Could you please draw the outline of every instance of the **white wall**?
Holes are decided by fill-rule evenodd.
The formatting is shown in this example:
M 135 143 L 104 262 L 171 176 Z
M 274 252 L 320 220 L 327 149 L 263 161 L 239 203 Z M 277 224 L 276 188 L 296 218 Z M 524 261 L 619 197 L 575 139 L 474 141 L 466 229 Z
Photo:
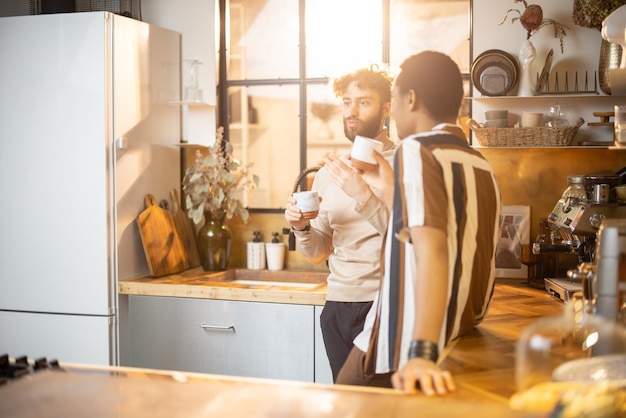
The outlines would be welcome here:
M 537 51 L 537 57 L 534 63 L 535 73 L 541 70 L 547 54 L 550 49 L 554 49 L 553 68 L 560 71 L 565 70 L 583 72 L 587 70 L 592 74 L 597 68 L 601 36 L 598 30 L 580 27 L 574 24 L 572 18 L 573 2 L 561 0 L 534 0 L 528 3 L 540 4 L 544 13 L 544 18 L 550 18 L 568 27 L 567 35 L 564 39 L 564 52 L 561 53 L 558 38 L 553 38 L 553 26 L 546 26 L 530 38 Z M 507 21 L 499 25 L 508 9 L 524 10 L 524 5 L 510 0 L 474 0 L 473 6 L 474 10 L 473 53 L 475 58 L 481 53 L 489 49 L 502 49 L 517 58 L 522 43 L 526 38 L 526 31 L 518 21 L 511 23 L 511 18 L 520 17 L 514 12 L 509 14 Z M 572 84 L 570 78 L 570 89 Z
M 215 23 L 216 9 L 214 0 L 143 0 L 142 5 L 142 20 L 162 27 L 177 31 L 182 34 L 183 88 L 189 83 L 189 60 L 199 60 L 203 62 L 199 72 L 199 86 L 203 91 L 203 101 L 212 104 L 216 104 L 216 86 L 217 82 L 216 71 L 216 46 Z M 191 143 L 212 144 L 215 138 L 216 123 L 214 107 L 191 107 L 183 109 L 183 139 Z
M 559 74 L 559 82 L 563 90 L 565 71 L 568 71 L 569 87 L 573 90 L 575 74 L 578 70 L 579 89 L 584 89 L 584 73 L 588 72 L 589 88 L 594 89 L 594 71 L 597 71 L 601 40 L 601 36 L 598 30 L 576 26 L 572 21 L 573 2 L 561 0 L 535 0 L 529 3 L 539 4 L 543 8 L 544 18 L 552 19 L 568 27 L 567 35 L 564 39 L 564 52 L 561 53 L 558 38 L 554 39 L 552 26 L 546 26 L 530 38 L 538 52 L 533 66 L 534 74 L 542 70 L 548 50 L 554 50 L 551 78 L 552 85 L 557 70 Z M 574 95 L 542 96 L 526 98 L 511 97 L 499 98 L 480 98 L 481 94 L 475 88 L 473 94 L 472 112 L 473 118 L 480 122 L 484 122 L 484 110 L 496 108 L 506 109 L 518 116 L 524 110 L 546 113 L 551 104 L 558 101 L 569 113 L 570 124 L 580 116 L 586 121 L 575 138 L 575 142 L 598 141 L 612 141 L 612 129 L 608 127 L 589 127 L 586 123 L 601 121 L 592 113 L 613 111 L 614 104 L 626 102 L 626 98 L 607 96 L 602 93 L 598 95 Z M 518 21 L 512 24 L 510 19 L 518 16 L 515 12 L 510 14 L 506 22 L 498 26 L 508 9 L 518 9 L 523 12 L 524 5 L 510 0 L 473 0 L 473 59 L 488 49 L 499 49 L 507 52 L 517 58 L 521 44 L 526 38 L 526 32 Z

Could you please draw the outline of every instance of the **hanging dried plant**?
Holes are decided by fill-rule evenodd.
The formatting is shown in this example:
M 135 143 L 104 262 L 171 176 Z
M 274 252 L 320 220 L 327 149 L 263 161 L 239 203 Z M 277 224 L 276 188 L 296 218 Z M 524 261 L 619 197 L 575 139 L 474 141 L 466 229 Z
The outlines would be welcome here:
M 509 9 L 502 20 L 498 25 L 502 25 L 509 17 L 509 13 L 516 12 L 520 16 L 511 18 L 511 23 L 515 23 L 518 19 L 520 23 L 527 32 L 527 40 L 545 26 L 552 26 L 553 28 L 555 38 L 559 38 L 561 52 L 564 52 L 564 38 L 567 34 L 566 33 L 567 26 L 561 24 L 551 19 L 544 18 L 542 8 L 536 4 L 528 4 L 526 0 L 514 0 L 515 3 L 523 3 L 525 7 L 523 12 L 521 12 L 517 9 Z

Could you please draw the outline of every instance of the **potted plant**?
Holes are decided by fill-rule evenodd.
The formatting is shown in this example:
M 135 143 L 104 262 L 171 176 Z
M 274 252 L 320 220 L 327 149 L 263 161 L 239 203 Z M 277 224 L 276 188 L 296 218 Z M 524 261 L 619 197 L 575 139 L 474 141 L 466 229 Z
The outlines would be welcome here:
M 259 178 L 250 172 L 253 162 L 242 165 L 232 156 L 233 148 L 231 144 L 223 138 L 223 126 L 217 129 L 215 143 L 207 149 L 204 155 L 200 150 L 196 151 L 196 162 L 186 170 L 183 180 L 183 189 L 188 217 L 198 226 L 204 218 L 204 225 L 198 230 L 198 248 L 204 269 L 208 271 L 218 271 L 226 269 L 230 258 L 232 236 L 224 221 L 236 215 L 240 217 L 245 224 L 249 221 L 249 213 L 241 199 L 243 194 L 258 186 Z
M 601 30 L 603 21 L 614 11 L 618 8 L 626 4 L 626 0 L 574 0 L 572 17 L 575 24 L 582 27 Z M 614 44 L 602 39 L 598 69 L 598 77 L 601 90 L 606 94 L 611 94 L 609 70 L 618 68 L 623 53 L 621 45 Z
M 602 29 L 602 23 L 606 17 L 619 7 L 626 4 L 626 0 L 573 0 L 573 20 L 576 25 L 588 28 L 594 28 L 598 30 Z

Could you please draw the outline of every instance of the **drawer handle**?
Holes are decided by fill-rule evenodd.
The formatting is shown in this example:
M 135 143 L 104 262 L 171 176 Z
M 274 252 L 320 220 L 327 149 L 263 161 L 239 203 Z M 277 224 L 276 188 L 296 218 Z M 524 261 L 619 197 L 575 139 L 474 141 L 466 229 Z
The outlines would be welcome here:
M 204 324 L 200 324 L 200 327 L 206 330 L 213 330 L 226 331 L 230 331 L 235 332 L 235 328 L 234 325 L 226 326 L 212 325 L 206 324 L 202 323 Z

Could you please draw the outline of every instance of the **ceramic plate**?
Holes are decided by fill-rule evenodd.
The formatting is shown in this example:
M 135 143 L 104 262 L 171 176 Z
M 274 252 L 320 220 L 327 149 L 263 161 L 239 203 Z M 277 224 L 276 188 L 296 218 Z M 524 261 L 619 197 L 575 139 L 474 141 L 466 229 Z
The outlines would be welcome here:
M 626 385 L 626 354 L 615 354 L 574 360 L 566 362 L 555 369 L 552 376 L 553 380 L 558 381 L 563 381 L 587 383 L 599 381 L 606 381 L 622 385 Z
M 504 51 L 498 50 L 488 50 L 479 55 L 474 61 L 471 70 L 471 78 L 473 83 L 481 94 L 488 96 L 503 96 L 509 93 L 517 83 L 519 70 L 517 62 L 515 58 Z

